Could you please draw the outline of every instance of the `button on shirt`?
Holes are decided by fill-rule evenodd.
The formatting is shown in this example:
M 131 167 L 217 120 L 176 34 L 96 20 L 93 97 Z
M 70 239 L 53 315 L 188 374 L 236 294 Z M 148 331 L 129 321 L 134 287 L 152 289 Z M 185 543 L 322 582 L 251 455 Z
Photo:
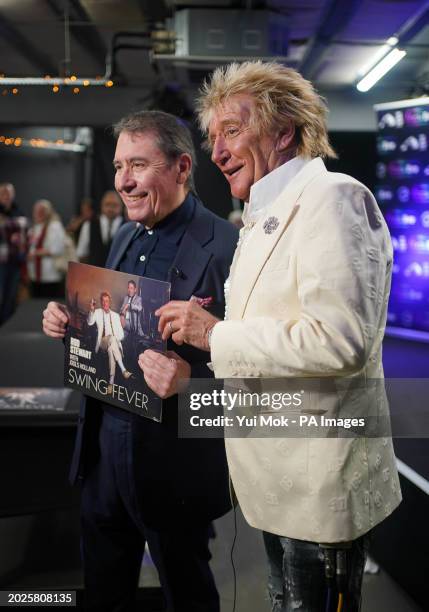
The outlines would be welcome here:
M 187 227 L 193 216 L 195 208 L 195 202 L 193 194 L 188 194 L 183 203 L 168 216 L 149 230 L 142 226 L 129 246 L 119 266 L 119 271 L 165 281 L 170 280 L 171 269 L 177 253 L 179 245 Z

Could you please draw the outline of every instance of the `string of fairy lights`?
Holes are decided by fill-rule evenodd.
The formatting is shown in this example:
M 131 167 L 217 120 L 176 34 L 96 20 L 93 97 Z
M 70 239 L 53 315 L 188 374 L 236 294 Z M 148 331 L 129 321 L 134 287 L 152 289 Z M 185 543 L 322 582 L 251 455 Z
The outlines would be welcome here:
M 40 86 L 51 87 L 51 91 L 56 94 L 69 89 L 75 95 L 79 94 L 82 90 L 94 86 L 98 87 L 113 88 L 114 82 L 109 78 L 98 76 L 94 78 L 80 78 L 75 75 L 68 76 L 63 78 L 46 75 L 43 77 L 7 77 L 3 74 L 0 74 L 0 87 L 2 96 L 13 95 L 18 95 L 21 91 L 20 86 Z
M 92 78 L 84 78 L 73 75 L 62 78 L 45 75 L 45 77 L 13 77 L 7 78 L 4 74 L 0 74 L 0 90 L 1 96 L 16 95 L 20 95 L 21 89 L 18 84 L 23 85 L 23 89 L 31 85 L 50 87 L 53 94 L 57 94 L 63 91 L 71 91 L 73 95 L 77 95 L 84 89 L 94 87 L 103 87 L 109 89 L 114 86 L 114 82 L 110 78 L 99 76 Z M 25 148 L 32 148 L 56 150 L 72 152 L 84 152 L 87 146 L 77 143 L 72 143 L 59 139 L 54 141 L 41 138 L 33 138 L 29 139 L 19 136 L 11 136 L 0 134 L 0 147 Z M 8 84 L 10 87 L 3 87 Z
M 78 153 L 86 151 L 86 146 L 82 144 L 65 142 L 63 139 L 52 140 L 48 140 L 41 138 L 34 138 L 28 139 L 17 136 L 10 136 L 0 135 L 0 147 L 32 148 L 56 150 Z

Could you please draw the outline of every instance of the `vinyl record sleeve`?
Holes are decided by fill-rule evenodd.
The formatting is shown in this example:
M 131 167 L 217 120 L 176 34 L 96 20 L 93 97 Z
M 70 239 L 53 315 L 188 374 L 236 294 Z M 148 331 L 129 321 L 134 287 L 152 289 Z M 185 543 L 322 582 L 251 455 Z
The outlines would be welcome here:
M 80 391 L 103 402 L 156 421 L 162 422 L 162 401 L 147 385 L 138 363 L 138 355 L 148 348 L 162 352 L 167 351 L 167 345 L 158 331 L 158 318 L 153 313 L 170 299 L 170 283 L 80 263 L 69 262 L 66 286 L 66 301 L 70 319 L 65 339 L 64 385 Z

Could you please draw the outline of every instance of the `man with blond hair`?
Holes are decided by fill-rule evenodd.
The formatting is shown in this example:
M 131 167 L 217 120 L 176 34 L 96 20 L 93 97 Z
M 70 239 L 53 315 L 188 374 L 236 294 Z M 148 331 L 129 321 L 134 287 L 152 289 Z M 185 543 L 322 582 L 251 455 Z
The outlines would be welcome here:
M 392 249 L 388 231 L 376 202 L 366 187 L 349 176 L 328 172 L 322 159 L 336 156 L 327 136 L 325 103 L 300 73 L 279 64 L 255 61 L 218 68 L 204 85 L 198 104 L 201 127 L 207 133 L 212 159 L 229 183 L 232 195 L 245 201 L 243 226 L 227 284 L 227 316 L 223 322 L 208 314 L 195 303 L 173 301 L 158 310 L 163 335 L 208 351 L 217 378 L 283 378 L 286 390 L 294 378 L 316 379 L 316 392 L 305 395 L 300 414 L 333 414 L 340 417 L 353 413 L 356 395 L 348 392 L 322 394 L 318 385 L 331 378 L 346 390 L 349 381 L 362 381 L 356 404 L 369 408 L 370 379 L 382 379 L 381 349 L 391 277 Z M 402 499 L 391 440 L 387 437 L 359 437 L 309 438 L 301 431 L 301 437 L 226 439 L 228 462 L 238 500 L 249 524 L 262 530 L 270 568 L 269 589 L 273 611 L 303 610 L 313 612 L 339 605 L 349 612 L 359 610 L 362 575 L 369 531 L 391 513 Z M 388 421 L 388 406 L 383 388 L 377 394 L 377 418 Z

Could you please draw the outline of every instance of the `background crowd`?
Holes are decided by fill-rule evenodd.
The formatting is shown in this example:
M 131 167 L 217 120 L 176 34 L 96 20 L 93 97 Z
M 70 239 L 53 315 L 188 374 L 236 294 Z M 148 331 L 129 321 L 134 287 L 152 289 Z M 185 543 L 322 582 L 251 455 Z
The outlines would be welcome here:
M 32 219 L 27 218 L 16 201 L 16 191 L 13 183 L 3 182 L 0 186 L 0 326 L 12 315 L 18 303 L 30 297 L 48 298 L 64 296 L 64 285 L 68 262 L 75 261 L 103 267 L 113 239 L 117 231 L 126 220 L 126 212 L 119 197 L 115 191 L 109 190 L 104 193 L 98 206 L 87 196 L 81 201 L 79 213 L 70 219 L 67 225 L 64 224 L 53 203 L 47 199 L 39 199 L 35 201 L 32 210 Z M 241 211 L 233 210 L 228 218 L 234 225 L 241 226 Z
M 12 314 L 17 304 L 30 296 L 46 298 L 63 296 L 65 276 L 69 261 L 79 261 L 93 265 L 103 265 L 108 253 L 113 238 L 119 228 L 125 221 L 122 203 L 115 191 L 106 191 L 102 197 L 97 212 L 91 198 L 84 198 L 81 203 L 79 213 L 65 226 L 56 209 L 54 203 L 46 199 L 36 199 L 32 208 L 32 220 L 26 217 L 17 203 L 15 187 L 11 182 L 0 183 L 0 324 L 4 323 Z

